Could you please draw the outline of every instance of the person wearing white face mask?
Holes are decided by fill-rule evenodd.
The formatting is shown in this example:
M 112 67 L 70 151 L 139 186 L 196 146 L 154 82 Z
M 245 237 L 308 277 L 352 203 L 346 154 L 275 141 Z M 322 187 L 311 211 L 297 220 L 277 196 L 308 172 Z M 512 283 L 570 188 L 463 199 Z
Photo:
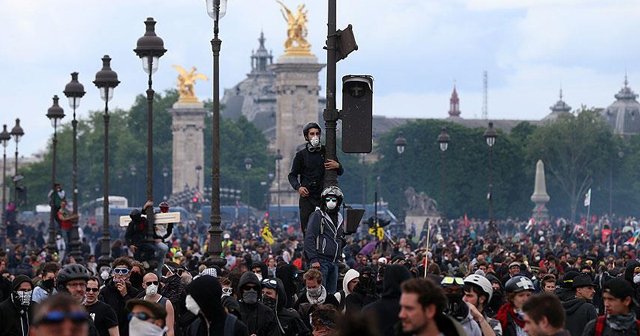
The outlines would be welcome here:
M 167 328 L 165 324 L 167 312 L 163 307 L 156 303 L 150 302 L 146 300 L 132 299 L 127 302 L 126 308 L 130 313 L 128 314 L 129 324 L 129 335 L 134 336 L 161 336 L 166 335 Z
M 300 194 L 299 203 L 300 219 L 302 231 L 305 234 L 309 217 L 316 207 L 321 206 L 321 194 L 325 170 L 336 170 L 338 175 L 343 175 L 343 168 L 339 161 L 333 160 L 329 160 L 325 158 L 325 148 L 320 142 L 321 128 L 317 123 L 312 122 L 305 125 L 303 129 L 303 133 L 306 143 L 304 148 L 298 151 L 293 159 L 291 170 L 288 176 L 289 184 Z
M 143 280 L 142 286 L 144 290 L 142 298 L 146 301 L 152 302 L 158 304 L 165 309 L 167 314 L 166 319 L 166 336 L 174 336 L 174 324 L 175 318 L 173 305 L 169 299 L 163 296 L 158 293 L 159 289 L 159 281 L 157 275 L 154 273 L 148 273 L 144 275 Z
M 12 292 L 8 299 L 0 303 L 0 317 L 1 333 L 8 335 L 16 335 L 25 336 L 29 334 L 29 327 L 31 323 L 33 306 L 33 302 L 31 298 L 33 289 L 33 285 L 30 278 L 24 275 L 17 275 L 13 281 L 11 286 Z
M 310 216 L 304 243 L 304 252 L 312 268 L 318 269 L 322 274 L 322 285 L 325 287 L 328 294 L 333 295 L 337 289 L 338 271 L 337 260 L 342 254 L 342 250 L 344 243 L 343 218 L 339 210 L 344 197 L 342 191 L 336 186 L 331 186 L 323 190 L 321 194 L 322 202 L 320 206 Z

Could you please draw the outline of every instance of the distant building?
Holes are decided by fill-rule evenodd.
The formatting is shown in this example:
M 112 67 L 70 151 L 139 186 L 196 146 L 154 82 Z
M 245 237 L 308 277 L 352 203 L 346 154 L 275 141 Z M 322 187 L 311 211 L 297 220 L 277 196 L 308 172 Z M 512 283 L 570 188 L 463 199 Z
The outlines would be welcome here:
M 624 86 L 615 96 L 616 101 L 614 102 L 601 112 L 601 114 L 612 128 L 615 135 L 628 136 L 640 133 L 640 104 L 637 100 L 638 95 L 629 87 L 627 78 L 625 75 Z

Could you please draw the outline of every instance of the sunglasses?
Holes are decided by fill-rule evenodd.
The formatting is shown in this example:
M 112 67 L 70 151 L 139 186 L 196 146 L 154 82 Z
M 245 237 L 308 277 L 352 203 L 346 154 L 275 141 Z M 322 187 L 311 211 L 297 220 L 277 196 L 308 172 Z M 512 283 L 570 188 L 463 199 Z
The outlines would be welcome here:
M 39 319 L 34 322 L 34 325 L 39 325 L 58 324 L 62 323 L 66 319 L 70 320 L 73 324 L 79 324 L 84 323 L 88 321 L 88 315 L 86 312 L 78 311 L 69 312 L 57 311 L 50 311 L 43 316 Z
M 140 312 L 136 313 L 129 313 L 128 315 L 128 319 L 130 322 L 132 318 L 135 317 L 143 321 L 151 320 L 155 320 L 155 318 L 149 314 L 148 314 L 144 312 Z
M 146 282 L 144 283 L 148 286 L 152 285 L 156 285 L 156 286 L 160 283 L 157 281 L 148 281 L 150 282 Z
M 129 269 L 125 268 L 117 268 L 113 269 L 113 271 L 114 274 L 127 275 L 129 273 Z
M 275 279 L 263 279 L 261 283 L 262 287 L 264 288 L 277 289 L 277 283 Z
M 326 200 L 324 201 L 331 202 L 337 202 L 337 198 L 335 197 L 328 197 L 324 199 Z
M 99 290 L 99 288 L 86 288 L 86 291 L 89 292 L 98 292 Z

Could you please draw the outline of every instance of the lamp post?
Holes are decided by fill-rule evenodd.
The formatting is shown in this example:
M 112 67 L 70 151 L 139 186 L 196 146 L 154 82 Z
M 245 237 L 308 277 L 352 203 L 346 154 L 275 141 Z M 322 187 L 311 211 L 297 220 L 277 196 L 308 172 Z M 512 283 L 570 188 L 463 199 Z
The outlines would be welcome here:
M 169 171 L 168 167 L 164 166 L 162 170 L 163 178 L 163 200 L 165 200 L 165 202 L 168 198 L 167 191 L 167 179 L 169 172 Z
M 197 165 L 195 168 L 196 172 L 196 190 L 200 191 L 200 172 L 202 171 L 203 167 L 201 165 Z
M 245 167 L 247 174 L 245 178 L 245 183 L 247 194 L 247 224 L 249 224 L 250 216 L 249 217 L 250 209 L 250 194 L 249 181 L 249 177 L 248 172 L 251 170 L 253 161 L 252 159 L 247 157 L 244 161 Z
M 6 148 L 11 137 L 11 136 L 7 130 L 7 126 L 5 123 L 3 126 L 3 130 L 0 134 L 0 142 L 3 148 L 3 164 L 2 187 L 2 216 L 0 219 L 0 249 L 5 252 L 6 234 L 6 221 L 5 217 L 6 213 Z
M 24 133 L 23 129 L 20 125 L 20 118 L 16 118 L 15 124 L 10 133 L 14 140 L 16 144 L 15 157 L 15 168 L 13 182 L 14 182 L 13 195 L 13 201 L 17 206 L 17 193 L 18 175 L 18 156 L 19 152 L 18 149 L 18 145 Z
M 93 82 L 99 90 L 101 98 L 105 103 L 104 116 L 104 153 L 103 162 L 104 166 L 103 183 L 103 236 L 101 239 L 101 254 L 98 262 L 102 265 L 110 263 L 111 259 L 110 254 L 110 237 L 109 214 L 109 124 L 108 102 L 113 98 L 114 90 L 120 82 L 117 77 L 117 73 L 111 69 L 110 64 L 111 58 L 106 54 L 102 59 L 103 65 L 102 69 L 96 73 L 95 79 Z
M 134 51 L 138 57 L 142 59 L 143 70 L 148 74 L 148 89 L 146 90 L 147 98 L 147 165 L 146 188 L 146 198 L 149 202 L 153 200 L 153 105 L 153 100 L 155 92 L 152 88 L 152 74 L 157 71 L 159 64 L 159 59 L 166 51 L 163 44 L 163 40 L 155 34 L 155 26 L 156 22 L 152 17 L 148 17 L 145 22 L 146 30 L 145 35 L 138 39 L 136 48 Z M 146 209 L 147 220 L 148 224 L 147 239 L 153 243 L 154 237 L 154 211 L 152 206 Z
M 395 140 L 394 143 L 396 147 L 396 150 L 399 156 L 402 156 L 406 148 L 407 143 L 402 131 L 400 131 L 398 136 Z M 402 174 L 405 174 L 404 163 L 403 161 L 400 161 L 402 172 Z M 401 184 L 401 191 L 403 192 L 405 186 Z M 400 183 L 404 184 L 404 178 L 402 178 Z
M 136 200 L 135 198 L 137 190 L 137 178 L 136 180 L 137 168 L 132 163 L 129 168 L 130 174 L 132 177 L 132 187 L 133 187 L 131 195 L 131 201 L 132 205 L 136 206 Z
M 436 141 L 439 143 L 440 153 L 441 168 L 440 187 L 440 194 L 439 198 L 440 208 L 440 212 L 441 218 L 444 218 L 444 201 L 443 203 L 444 197 L 444 190 L 445 168 L 445 155 L 444 155 L 448 148 L 450 142 L 450 138 L 446 127 L 442 127 L 439 135 Z
M 497 133 L 493 126 L 493 122 L 489 122 L 488 127 L 484 133 L 484 137 L 487 144 L 489 148 L 489 188 L 487 196 L 489 208 L 489 228 L 492 229 L 494 228 L 493 224 L 493 196 L 492 192 L 493 188 L 493 172 L 492 165 L 493 147 L 495 144 L 497 136 Z
M 222 231 L 220 227 L 221 220 L 220 213 L 220 159 L 219 155 L 220 145 L 220 130 L 219 126 L 220 118 L 219 93 L 219 56 L 222 42 L 218 36 L 219 26 L 219 21 L 226 13 L 226 0 L 206 0 L 207 13 L 214 21 L 214 36 L 211 42 L 213 57 L 213 106 L 212 129 L 212 173 L 211 219 L 210 217 L 211 226 L 209 230 L 210 240 L 207 249 L 207 262 L 222 267 L 226 264 L 226 260 L 221 258 L 221 235 Z
M 72 153 L 72 170 L 73 214 L 78 215 L 78 197 L 77 174 L 77 126 L 78 122 L 76 118 L 76 109 L 79 107 L 81 98 L 83 97 L 85 93 L 83 85 L 78 80 L 78 72 L 71 72 L 71 81 L 65 86 L 65 90 L 63 92 L 68 99 L 70 108 L 72 108 L 73 112 L 72 128 L 73 130 Z M 81 245 L 78 230 L 78 222 L 73 220 L 73 227 L 70 233 L 71 250 L 71 254 L 77 262 L 82 263 L 82 258 Z
M 52 144 L 52 169 L 51 182 L 52 194 L 50 200 L 50 211 L 49 230 L 48 228 L 49 235 L 47 243 L 47 248 L 49 255 L 54 255 L 56 248 L 55 239 L 56 231 L 54 219 L 56 215 L 55 210 L 56 210 L 53 193 L 58 192 L 55 190 L 56 176 L 57 143 L 57 129 L 58 123 L 65 115 L 63 110 L 58 103 L 59 99 L 57 95 L 53 95 L 53 104 L 47 111 L 46 117 L 51 121 L 54 130 Z
M 280 191 L 280 162 L 282 161 L 283 157 L 279 149 L 278 149 L 276 153 L 275 159 L 276 161 L 276 183 L 277 201 L 278 217 L 278 221 L 282 220 L 281 212 Z

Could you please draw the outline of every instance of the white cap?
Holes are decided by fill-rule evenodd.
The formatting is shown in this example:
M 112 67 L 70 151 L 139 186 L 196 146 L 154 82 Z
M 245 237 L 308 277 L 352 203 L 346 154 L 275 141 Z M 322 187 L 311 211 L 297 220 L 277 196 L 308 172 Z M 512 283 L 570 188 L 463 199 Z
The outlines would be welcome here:
M 387 259 L 385 257 L 381 257 L 378 259 L 378 263 L 381 264 L 387 264 Z

